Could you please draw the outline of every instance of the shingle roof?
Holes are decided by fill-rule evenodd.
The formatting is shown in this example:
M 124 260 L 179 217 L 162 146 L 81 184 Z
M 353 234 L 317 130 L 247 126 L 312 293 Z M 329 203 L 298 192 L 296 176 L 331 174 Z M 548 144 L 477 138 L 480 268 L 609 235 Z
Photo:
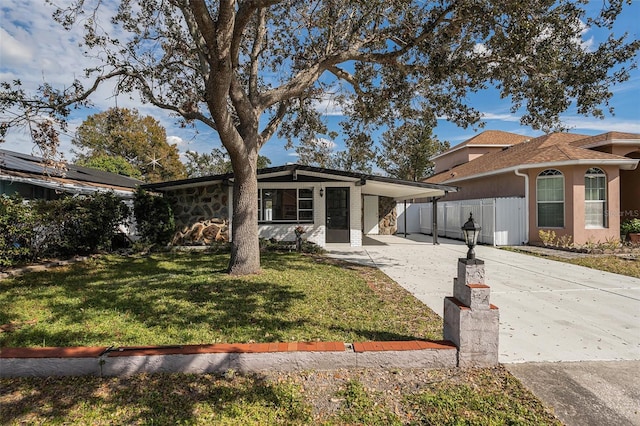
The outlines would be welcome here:
M 569 162 L 574 161 L 589 161 L 598 162 L 616 160 L 630 160 L 624 157 L 583 148 L 579 147 L 579 142 L 591 138 L 584 135 L 565 133 L 554 133 L 536 138 L 524 143 L 517 144 L 501 151 L 487 154 L 426 179 L 426 182 L 437 183 L 444 183 L 465 178 L 471 178 L 477 175 L 493 172 L 520 166 L 524 168 L 541 164 Z
M 458 150 L 471 146 L 485 146 L 489 145 L 502 146 L 512 146 L 526 141 L 532 138 L 529 136 L 496 130 L 486 130 L 479 134 L 459 144 L 458 144 L 443 152 L 435 155 L 430 158 L 434 159 Z
M 529 136 L 496 130 L 486 130 L 456 146 L 473 145 L 514 145 L 530 139 Z
M 596 145 L 600 142 L 607 142 L 615 140 L 640 140 L 640 134 L 629 133 L 619 132 L 609 132 L 589 137 L 573 142 L 572 145 L 582 147 L 586 147 Z

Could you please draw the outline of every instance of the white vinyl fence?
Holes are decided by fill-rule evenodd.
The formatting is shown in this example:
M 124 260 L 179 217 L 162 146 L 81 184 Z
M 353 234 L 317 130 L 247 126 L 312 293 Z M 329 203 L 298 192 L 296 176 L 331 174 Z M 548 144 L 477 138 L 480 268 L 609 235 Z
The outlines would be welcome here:
M 474 219 L 482 228 L 478 241 L 485 244 L 496 245 L 521 245 L 527 240 L 526 229 L 526 204 L 524 198 L 518 197 L 516 198 L 495 198 L 453 201 L 442 201 L 437 203 L 437 219 L 438 235 L 445 238 L 463 239 L 461 227 L 468 219 L 471 211 Z M 398 233 L 405 233 L 405 222 L 407 233 L 416 233 L 433 234 L 433 203 L 406 203 L 406 212 L 404 203 L 400 202 L 397 206 L 398 220 Z

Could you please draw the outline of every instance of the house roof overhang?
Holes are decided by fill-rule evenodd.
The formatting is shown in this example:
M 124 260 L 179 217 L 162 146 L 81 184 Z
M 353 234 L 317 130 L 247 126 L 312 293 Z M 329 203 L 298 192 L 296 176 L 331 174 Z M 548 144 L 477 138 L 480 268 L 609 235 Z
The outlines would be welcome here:
M 457 192 L 457 186 L 408 181 L 369 174 L 342 171 L 295 164 L 262 169 L 258 170 L 258 182 L 265 180 L 287 176 L 291 176 L 291 181 L 295 182 L 302 176 L 315 178 L 320 181 L 331 182 L 352 182 L 361 187 L 363 195 L 375 195 L 393 198 L 398 201 L 416 198 L 438 197 L 444 195 L 448 192 Z M 188 179 L 183 180 L 141 185 L 142 188 L 161 192 L 165 191 L 197 186 L 202 186 L 217 183 L 232 183 L 234 178 L 232 173 Z
M 640 139 L 614 139 L 612 140 L 598 140 L 594 142 L 589 142 L 584 144 L 578 145 L 582 148 L 587 149 L 592 149 L 607 146 L 621 147 L 640 148 Z
M 511 146 L 514 144 L 473 144 L 469 145 L 465 144 L 461 144 L 441 153 L 436 154 L 430 157 L 429 158 L 430 162 L 440 158 L 458 151 L 463 149 L 482 148 L 506 148 Z
M 446 180 L 447 184 L 451 184 L 469 180 L 507 173 L 522 171 L 528 169 L 547 168 L 551 168 L 580 165 L 605 166 L 609 165 L 618 167 L 623 170 L 635 170 L 640 160 L 634 159 L 596 160 L 598 161 L 581 159 L 579 160 L 573 160 L 548 162 L 525 164 L 504 168 L 494 170 L 486 172 L 463 176 L 459 178 L 454 178 Z
M 42 178 L 23 173 L 6 173 L 0 173 L 0 180 L 7 182 L 10 184 L 14 182 L 19 183 L 24 183 L 66 193 L 87 195 L 99 192 L 112 192 L 120 198 L 131 199 L 134 197 L 134 190 L 130 188 L 79 181 L 71 179 L 52 177 Z

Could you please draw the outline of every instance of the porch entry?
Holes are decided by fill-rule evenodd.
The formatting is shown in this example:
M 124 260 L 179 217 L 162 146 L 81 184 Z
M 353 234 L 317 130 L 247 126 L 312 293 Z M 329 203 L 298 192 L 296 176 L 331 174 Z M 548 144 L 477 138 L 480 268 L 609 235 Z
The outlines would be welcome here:
M 349 212 L 349 188 L 341 187 L 326 188 L 326 243 L 350 243 L 350 229 L 349 225 L 350 221 Z

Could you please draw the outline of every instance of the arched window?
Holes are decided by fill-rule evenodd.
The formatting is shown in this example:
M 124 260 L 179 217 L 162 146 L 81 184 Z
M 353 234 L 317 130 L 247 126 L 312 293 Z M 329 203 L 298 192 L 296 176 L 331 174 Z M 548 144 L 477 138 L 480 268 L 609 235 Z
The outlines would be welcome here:
M 539 228 L 560 228 L 564 227 L 564 175 L 558 170 L 549 169 L 542 172 L 538 175 L 536 183 L 537 187 L 537 219 Z
M 585 226 L 588 228 L 602 228 L 607 226 L 606 219 L 606 188 L 607 180 L 604 171 L 599 168 L 589 168 L 585 174 Z

